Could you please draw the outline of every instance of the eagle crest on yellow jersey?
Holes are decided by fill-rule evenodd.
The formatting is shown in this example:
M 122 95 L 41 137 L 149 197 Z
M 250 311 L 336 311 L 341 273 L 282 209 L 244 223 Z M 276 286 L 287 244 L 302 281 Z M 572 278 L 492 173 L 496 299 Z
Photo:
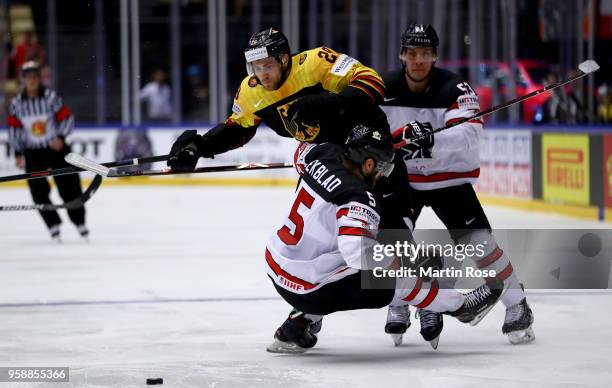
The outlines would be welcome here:
M 226 124 L 233 124 L 245 128 L 257 127 L 262 121 L 281 136 L 292 137 L 300 141 L 328 141 L 330 136 L 324 132 L 335 130 L 331 128 L 321 128 L 324 124 L 311 127 L 293 121 L 286 115 L 290 105 L 302 96 L 327 91 L 341 95 L 345 94 L 354 96 L 360 94 L 372 105 L 381 102 L 384 96 L 384 85 L 378 73 L 347 55 L 338 53 L 328 47 L 319 47 L 292 56 L 289 73 L 281 86 L 276 90 L 267 90 L 260 84 L 255 76 L 248 76 L 242 82 L 233 102 L 232 115 L 227 119 Z

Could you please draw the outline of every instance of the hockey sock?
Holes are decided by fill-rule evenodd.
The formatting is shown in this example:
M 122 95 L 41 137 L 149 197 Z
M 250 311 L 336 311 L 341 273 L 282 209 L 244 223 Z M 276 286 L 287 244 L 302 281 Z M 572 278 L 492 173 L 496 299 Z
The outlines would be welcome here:
M 455 289 L 440 289 L 438 279 L 424 280 L 420 277 L 404 277 L 397 279 L 396 289 L 393 299 L 390 304 L 394 306 L 410 304 L 418 308 L 425 309 L 436 312 L 444 312 L 455 311 L 463 305 L 465 296 Z
M 508 255 L 500 248 L 492 234 L 487 230 L 477 230 L 458 240 L 460 244 L 473 244 L 471 245 L 481 244 L 485 247 L 483 256 L 474 256 L 474 259 L 479 269 L 488 270 L 494 270 L 496 273 L 496 278 L 504 282 L 504 285 L 507 290 L 502 297 L 502 301 L 506 307 L 515 305 L 525 298 L 525 294 L 520 285 L 520 283 L 514 271 Z

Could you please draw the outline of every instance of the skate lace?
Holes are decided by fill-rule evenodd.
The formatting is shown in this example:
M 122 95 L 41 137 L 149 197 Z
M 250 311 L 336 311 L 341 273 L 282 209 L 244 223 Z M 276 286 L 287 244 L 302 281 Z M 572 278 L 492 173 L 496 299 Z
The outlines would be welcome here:
M 491 295 L 491 291 L 488 286 L 484 285 L 470 292 L 466 296 L 466 307 L 472 307 L 479 304 L 489 296 Z
M 395 321 L 408 321 L 410 312 L 408 306 L 390 306 L 389 311 L 389 318 L 391 318 Z
M 421 326 L 424 327 L 437 326 L 438 322 L 437 314 L 433 312 L 426 310 L 419 310 L 418 312 L 420 319 Z

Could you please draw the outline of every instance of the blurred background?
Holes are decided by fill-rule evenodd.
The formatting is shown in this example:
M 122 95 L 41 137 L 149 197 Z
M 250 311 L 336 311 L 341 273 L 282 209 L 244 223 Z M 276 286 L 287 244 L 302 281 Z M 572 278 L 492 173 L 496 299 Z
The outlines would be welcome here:
M 156 122 L 205 124 L 224 120 L 230 110 L 232 97 L 245 74 L 242 49 L 252 33 L 266 26 L 281 28 L 289 38 L 294 52 L 325 45 L 350 55 L 381 72 L 396 68 L 400 34 L 410 22 L 418 21 L 433 24 L 441 38 L 439 65 L 463 73 L 479 94 L 483 108 L 535 90 L 550 82 L 568 77 L 585 58 L 596 58 L 604 69 L 587 80 L 580 81 L 561 91 L 555 112 L 547 112 L 544 105 L 550 96 L 544 95 L 490 117 L 489 122 L 530 123 L 593 123 L 610 121 L 610 114 L 604 114 L 610 80 L 609 65 L 612 34 L 612 0 L 332 0 L 91 0 L 0 0 L 0 38 L 3 44 L 0 54 L 0 81 L 4 105 L 17 92 L 19 67 L 26 59 L 37 59 L 45 64 L 45 82 L 60 91 L 81 124 L 138 124 Z M 141 98 L 143 87 L 152 81 L 168 84 L 169 108 L 157 116 L 148 113 L 146 98 Z
M 75 151 L 100 161 L 167 153 L 175 136 L 187 128 L 206 129 L 229 116 L 234 93 L 245 74 L 243 48 L 252 33 L 270 25 L 280 29 L 289 37 L 293 53 L 323 45 L 353 56 L 381 73 L 398 67 L 399 36 L 410 22 L 433 23 L 441 39 L 437 65 L 464 74 L 479 95 L 482 110 L 574 75 L 580 62 L 593 57 L 602 67 L 597 73 L 489 116 L 481 144 L 482 169 L 478 190 L 484 195 L 576 205 L 589 208 L 588 216 L 605 219 L 606 207 L 612 208 L 612 133 L 609 126 L 612 116 L 612 80 L 610 68 L 612 45 L 612 0 L 148 0 L 0 0 L 0 101 L 4 107 L 0 112 L 0 173 L 15 173 L 11 151 L 6 139 L 6 107 L 19 89 L 19 68 L 25 60 L 36 59 L 44 65 L 43 82 L 57 90 L 74 113 L 77 127 L 72 140 Z M 290 160 L 296 143 L 263 130 L 246 148 L 215 158 L 216 163 Z M 276 172 L 277 176 L 289 178 L 290 172 Z

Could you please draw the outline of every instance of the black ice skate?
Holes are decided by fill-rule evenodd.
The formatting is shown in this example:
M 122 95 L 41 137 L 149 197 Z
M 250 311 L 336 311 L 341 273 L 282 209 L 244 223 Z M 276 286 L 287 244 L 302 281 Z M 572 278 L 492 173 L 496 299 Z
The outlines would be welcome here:
M 409 305 L 403 306 L 389 306 L 388 310 L 387 321 L 385 327 L 385 333 L 390 334 L 394 342 L 395 346 L 400 346 L 403 341 L 403 335 L 410 326 L 411 324 L 410 320 L 410 316 Z
M 448 312 L 448 314 L 455 317 L 463 323 L 468 323 L 472 326 L 477 325 L 495 305 L 501 297 L 504 290 L 502 282 L 494 278 L 487 283 L 464 295 L 466 298 L 464 304 L 457 310 L 452 312 Z
M 274 336 L 274 342 L 267 347 L 267 351 L 273 353 L 303 353 L 310 348 L 314 347 L 318 339 L 316 334 L 320 332 L 322 325 L 322 317 L 306 314 L 293 309 L 289 316 L 281 326 L 277 330 Z
M 442 331 L 443 327 L 443 317 L 441 313 L 434 312 L 427 310 L 419 309 L 417 313 L 419 317 L 421 326 L 420 333 L 424 340 L 428 341 L 433 349 L 437 349 L 439 341 L 439 337 Z
M 56 242 L 57 243 L 61 243 L 60 229 L 60 225 L 58 224 L 50 226 L 49 229 L 52 241 Z
M 507 335 L 511 344 L 521 344 L 530 342 L 535 339 L 535 335 L 531 326 L 534 321 L 534 317 L 525 297 L 519 303 L 506 309 L 504 324 L 502 328 L 503 334 Z
M 79 224 L 81 225 L 76 225 L 77 230 L 82 238 L 87 241 L 88 241 L 89 233 L 89 231 L 85 224 Z
M 89 235 L 89 231 L 86 225 L 84 224 L 79 224 L 81 225 L 76 225 L 77 230 L 82 237 L 86 237 Z

